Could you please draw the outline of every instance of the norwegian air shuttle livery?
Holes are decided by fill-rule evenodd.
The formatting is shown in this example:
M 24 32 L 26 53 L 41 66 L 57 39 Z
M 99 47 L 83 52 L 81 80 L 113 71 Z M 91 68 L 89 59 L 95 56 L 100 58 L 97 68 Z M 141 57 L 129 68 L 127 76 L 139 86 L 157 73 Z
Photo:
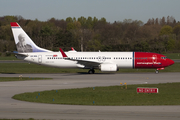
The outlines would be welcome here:
M 78 68 L 89 69 L 88 73 L 93 73 L 96 71 L 93 69 L 99 69 L 102 71 L 106 71 L 111 72 L 118 71 L 118 69 L 125 68 L 139 68 L 156 69 L 156 74 L 160 70 L 164 69 L 164 68 L 173 64 L 174 64 L 174 61 L 161 54 L 145 52 L 92 52 L 78 52 L 73 49 L 75 48 L 71 48 L 71 51 L 65 52 L 60 48 L 60 52 L 55 52 L 38 47 L 30 38 L 19 25 L 18 23 L 12 21 L 11 26 L 15 42 L 17 49 L 16 57 L 19 59 L 24 60 L 30 62 L 53 67 L 66 68 Z

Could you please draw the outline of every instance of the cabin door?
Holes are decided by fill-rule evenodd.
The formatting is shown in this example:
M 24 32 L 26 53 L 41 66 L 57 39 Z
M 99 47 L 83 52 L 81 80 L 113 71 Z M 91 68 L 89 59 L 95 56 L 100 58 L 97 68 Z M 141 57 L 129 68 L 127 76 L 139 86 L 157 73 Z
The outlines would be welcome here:
M 38 63 L 42 63 L 42 55 L 38 55 Z

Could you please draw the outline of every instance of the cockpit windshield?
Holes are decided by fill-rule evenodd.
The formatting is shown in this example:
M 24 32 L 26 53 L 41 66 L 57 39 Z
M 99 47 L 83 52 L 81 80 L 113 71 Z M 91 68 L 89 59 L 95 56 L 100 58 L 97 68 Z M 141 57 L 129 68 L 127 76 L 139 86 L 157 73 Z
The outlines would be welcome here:
M 161 59 L 167 59 L 167 57 L 161 57 Z

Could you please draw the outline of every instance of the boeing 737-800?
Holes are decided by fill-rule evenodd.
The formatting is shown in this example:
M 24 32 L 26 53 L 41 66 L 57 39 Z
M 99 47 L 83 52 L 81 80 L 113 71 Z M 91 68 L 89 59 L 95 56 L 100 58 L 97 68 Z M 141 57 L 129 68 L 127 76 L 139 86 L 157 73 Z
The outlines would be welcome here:
M 146 52 L 94 52 L 78 52 L 73 49 L 71 51 L 65 52 L 60 48 L 60 52 L 55 52 L 38 47 L 30 38 L 19 25 L 18 23 L 12 21 L 11 26 L 15 42 L 17 49 L 16 57 L 19 59 L 24 60 L 30 62 L 53 67 L 66 68 L 78 68 L 89 69 L 88 73 L 95 73 L 94 69 L 98 69 L 102 71 L 114 72 L 122 68 L 133 68 L 131 69 L 141 68 L 152 69 L 156 69 L 156 74 L 160 70 L 164 69 L 164 68 L 173 64 L 174 64 L 174 61 L 161 54 Z

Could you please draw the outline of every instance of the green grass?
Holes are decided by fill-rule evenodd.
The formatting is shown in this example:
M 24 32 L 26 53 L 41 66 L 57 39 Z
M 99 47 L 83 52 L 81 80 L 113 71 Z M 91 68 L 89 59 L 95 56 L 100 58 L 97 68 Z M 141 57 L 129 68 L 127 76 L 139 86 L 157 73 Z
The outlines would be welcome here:
M 37 78 L 29 77 L 25 77 L 21 76 L 23 77 L 0 77 L 0 82 L 14 81 L 21 81 L 34 80 L 47 80 L 48 79 L 48 80 L 53 78 L 38 78 L 36 77 Z
M 171 59 L 180 59 L 180 53 L 171 53 L 167 54 L 162 54 L 164 55 Z
M 32 64 L 26 63 L 0 63 L 0 73 L 69 73 L 82 72 L 86 72 L 89 70 L 77 69 L 72 69 L 56 68 L 45 66 L 35 64 L 31 63 Z
M 4 57 L 5 56 L 0 56 L 0 60 L 20 60 L 18 59 L 14 56 L 10 56 Z
M 39 92 L 27 93 L 25 93 L 13 96 L 14 99 L 25 101 L 41 103 L 60 104 L 81 105 L 99 105 L 103 106 L 106 105 L 115 106 L 119 106 L 132 105 L 130 106 L 139 105 L 180 105 L 180 92 L 179 87 L 180 89 L 180 83 L 168 83 L 164 84 L 158 84 L 130 85 L 126 86 L 129 88 L 125 89 L 121 89 L 121 86 L 100 87 L 95 87 L 95 89 L 91 88 L 71 89 L 56 90 Z M 159 93 L 157 94 L 152 94 L 142 93 L 136 94 L 136 88 L 139 87 L 155 87 L 159 88 Z
M 77 72 L 82 73 L 86 73 L 89 71 L 86 69 L 77 69 L 61 68 L 56 68 L 50 67 L 34 64 L 30 63 L 32 64 L 26 63 L 0 63 L 0 73 L 79 73 Z M 159 71 L 162 72 L 180 72 L 180 63 L 175 63 L 174 65 L 167 67 L 163 70 Z M 115 73 L 121 72 L 119 73 L 126 72 L 155 72 L 155 69 L 119 69 L 119 71 Z M 99 70 L 95 70 L 95 73 L 104 73 Z

